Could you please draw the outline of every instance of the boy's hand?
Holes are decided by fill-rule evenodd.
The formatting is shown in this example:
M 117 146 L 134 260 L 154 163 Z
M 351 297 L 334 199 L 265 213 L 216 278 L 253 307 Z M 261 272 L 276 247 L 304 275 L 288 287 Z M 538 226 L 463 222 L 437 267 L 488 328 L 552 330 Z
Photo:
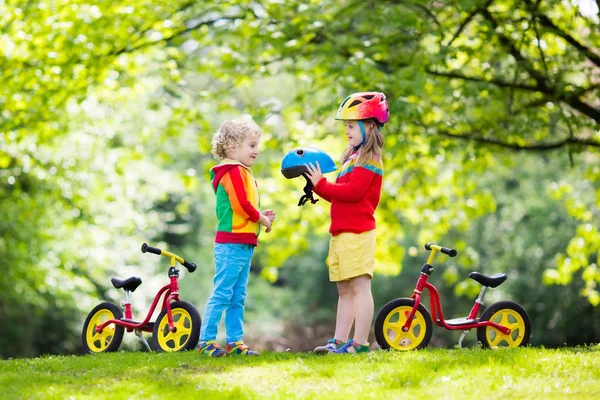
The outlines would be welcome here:
M 262 225 L 266 227 L 265 232 L 268 233 L 271 231 L 272 224 L 270 218 L 265 215 L 266 214 L 261 213 L 258 222 Z
M 273 210 L 269 209 L 263 211 L 260 213 L 268 217 L 271 222 L 273 222 L 276 216 L 276 214 Z
M 307 167 L 308 171 L 306 174 L 311 182 L 315 188 L 317 184 L 323 177 L 323 175 L 318 162 L 317 161 L 315 166 L 311 163 L 309 163 Z

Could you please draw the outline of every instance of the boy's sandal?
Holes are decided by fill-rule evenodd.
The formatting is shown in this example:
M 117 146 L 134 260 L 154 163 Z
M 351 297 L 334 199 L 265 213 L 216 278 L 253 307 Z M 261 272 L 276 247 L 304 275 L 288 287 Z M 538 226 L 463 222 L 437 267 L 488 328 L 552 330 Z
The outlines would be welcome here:
M 215 341 L 206 341 L 200 343 L 198 347 L 198 352 L 200 355 L 204 355 L 212 357 L 220 357 L 226 355 L 226 351 L 221 348 Z
M 250 350 L 248 346 L 243 343 L 243 341 L 238 341 L 236 342 L 231 342 L 227 344 L 226 349 L 227 354 L 232 355 L 240 355 L 255 356 L 259 356 L 259 353 L 256 351 Z

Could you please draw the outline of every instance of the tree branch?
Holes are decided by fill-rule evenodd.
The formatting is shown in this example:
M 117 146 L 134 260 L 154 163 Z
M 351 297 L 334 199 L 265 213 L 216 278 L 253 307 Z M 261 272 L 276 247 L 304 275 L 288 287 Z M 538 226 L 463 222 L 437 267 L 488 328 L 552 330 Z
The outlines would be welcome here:
M 485 9 L 480 12 L 490 23 L 492 27 L 499 39 L 501 44 L 505 47 L 517 62 L 522 64 L 525 69 L 537 83 L 538 88 L 545 92 L 548 90 L 547 77 L 545 77 L 531 65 L 531 64 L 518 50 L 511 39 L 505 35 L 497 32 L 499 24 L 489 10 Z
M 464 29 L 469 23 L 481 10 L 486 9 L 489 7 L 494 0 L 487 0 L 487 2 L 483 5 L 478 7 L 471 12 L 461 24 L 451 39 L 444 47 L 448 47 L 457 39 Z
M 543 67 L 546 74 L 549 78 L 549 70 L 547 65 L 545 56 L 541 43 L 541 36 L 539 32 L 538 25 L 539 20 L 534 17 L 531 22 L 533 25 L 536 36 L 537 42 L 537 46 L 542 62 Z
M 472 134 L 466 135 L 458 135 L 445 131 L 438 131 L 439 134 L 443 136 L 462 140 L 473 141 L 484 144 L 497 146 L 513 150 L 535 152 L 541 152 L 550 151 L 565 147 L 577 146 L 578 147 L 587 147 L 600 148 L 600 142 L 589 139 L 582 139 L 573 137 L 569 137 L 555 143 L 528 145 L 521 145 L 510 143 L 479 137 Z
M 136 29 L 130 34 L 128 42 L 133 42 L 135 35 L 137 40 L 141 40 L 147 32 L 151 30 L 152 26 L 158 22 L 170 19 L 177 13 L 181 13 L 185 11 L 194 5 L 195 1 L 191 0 L 181 6 L 166 16 L 157 20 L 148 22 L 139 27 L 139 29 Z M 126 45 L 125 47 L 113 53 L 120 54 L 120 52 L 128 47 Z
M 446 47 L 448 47 L 457 39 L 464 29 L 475 16 L 479 13 L 479 9 L 475 9 L 469 14 L 461 24 L 453 36 L 445 46 Z
M 436 76 L 475 82 L 491 84 L 497 86 L 505 88 L 510 88 L 524 90 L 526 91 L 546 93 L 547 92 L 540 90 L 539 86 L 532 85 L 528 85 L 523 83 L 509 82 L 500 79 L 494 78 L 488 80 L 483 78 L 475 77 L 468 76 L 461 73 L 455 72 L 442 72 L 433 70 L 431 66 L 427 66 L 425 70 L 428 74 Z
M 130 53 L 135 51 L 146 47 L 155 45 L 162 42 L 169 42 L 178 37 L 182 36 L 199 28 L 205 25 L 211 25 L 219 21 L 228 20 L 234 20 L 239 19 L 244 17 L 242 16 L 233 16 L 229 17 L 221 17 L 210 20 L 203 21 L 174 33 L 171 35 L 155 41 L 150 41 L 142 43 L 136 46 L 129 47 L 125 47 L 115 52 L 109 53 L 108 56 L 117 56 L 124 53 Z
M 522 108 L 530 108 L 539 106 L 549 101 L 561 100 L 555 96 L 553 97 L 546 95 L 540 99 L 538 99 L 523 105 Z M 587 92 L 596 90 L 600 89 L 600 84 L 593 84 L 583 88 L 579 88 L 570 95 L 575 97 L 579 97 L 587 93 Z
M 584 102 L 578 97 L 572 94 L 561 94 L 554 88 L 549 85 L 549 78 L 543 75 L 535 69 L 529 60 L 525 59 L 523 55 L 517 50 L 512 40 L 501 33 L 496 33 L 502 45 L 507 48 L 516 61 L 521 64 L 536 82 L 538 91 L 554 97 L 564 102 L 583 114 L 593 119 L 596 123 L 600 123 L 600 109 Z M 497 30 L 498 24 L 493 15 L 486 9 L 480 12 L 491 24 L 495 32 Z
M 592 91 L 600 89 L 600 83 L 595 83 L 585 88 L 581 88 L 573 93 L 575 94 L 573 95 L 580 96 L 590 91 Z
M 410 5 L 421 10 L 423 12 L 434 21 L 438 28 L 441 28 L 441 25 L 435 14 L 428 8 L 424 5 L 411 2 L 409 2 Z
M 418 9 L 424 13 L 427 16 L 432 19 L 435 24 L 438 28 L 441 28 L 441 24 L 434 13 L 426 6 L 417 2 L 404 0 L 394 0 L 396 1 L 392 1 L 392 3 L 405 5 Z
M 591 105 L 584 102 L 578 97 L 574 95 L 563 95 L 558 98 L 563 101 L 571 107 L 596 121 L 596 123 L 600 123 L 600 108 Z
M 554 24 L 548 17 L 544 15 L 540 15 L 538 18 L 542 24 L 542 26 L 547 27 L 561 37 L 570 44 L 577 49 L 596 65 L 600 67 L 600 56 L 596 55 L 594 52 L 579 42 L 567 33 L 563 31 Z
M 597 66 L 600 66 L 600 56 L 594 53 L 592 50 L 580 43 L 568 33 L 562 30 L 549 19 L 546 15 L 541 13 L 536 10 L 530 0 L 525 0 L 525 2 L 530 9 L 534 15 L 541 23 L 544 27 L 553 32 L 566 41 L 582 53 L 586 57 L 591 61 Z
M 600 109 L 592 105 L 586 103 L 580 99 L 578 93 L 565 93 L 561 94 L 556 92 L 553 88 L 534 86 L 518 83 L 512 83 L 497 79 L 488 80 L 481 78 L 468 76 L 454 72 L 439 72 L 427 67 L 426 72 L 432 75 L 454 79 L 461 79 L 466 81 L 470 81 L 495 85 L 500 87 L 518 89 L 533 92 L 541 93 L 549 97 L 549 100 L 553 100 L 562 101 L 570 106 L 574 109 L 589 117 L 600 124 Z M 584 91 L 593 89 L 595 85 L 584 89 Z M 532 105 L 540 104 L 540 100 L 536 100 Z

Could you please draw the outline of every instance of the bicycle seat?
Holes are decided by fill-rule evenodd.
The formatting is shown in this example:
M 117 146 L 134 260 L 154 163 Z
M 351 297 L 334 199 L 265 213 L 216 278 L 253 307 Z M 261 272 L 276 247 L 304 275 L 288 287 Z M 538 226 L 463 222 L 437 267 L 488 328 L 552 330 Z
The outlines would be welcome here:
M 141 278 L 137 277 L 131 277 L 126 279 L 122 279 L 114 277 L 112 279 L 111 277 L 111 282 L 115 288 L 119 289 L 120 288 L 134 292 L 136 288 L 140 286 L 142 282 Z
M 482 285 L 493 288 L 497 287 L 507 279 L 507 275 L 504 273 L 497 273 L 490 276 L 485 275 L 478 272 L 470 272 L 469 277 L 473 279 Z

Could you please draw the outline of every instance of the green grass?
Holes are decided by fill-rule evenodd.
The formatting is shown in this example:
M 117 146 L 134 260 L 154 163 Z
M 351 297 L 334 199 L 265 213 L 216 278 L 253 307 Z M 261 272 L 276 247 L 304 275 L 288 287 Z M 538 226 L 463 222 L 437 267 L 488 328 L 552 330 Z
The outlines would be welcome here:
M 553 349 L 527 348 L 498 350 L 464 349 L 428 349 L 423 351 L 401 352 L 376 351 L 359 355 L 319 356 L 303 353 L 265 353 L 258 358 L 236 357 L 213 359 L 198 356 L 195 352 L 168 354 L 129 352 L 83 356 L 50 356 L 32 359 L 0 360 L 0 396 L 4 399 L 103 399 L 210 399 L 271 398 L 291 399 L 324 398 L 330 399 L 401 398 L 564 398 L 585 399 L 600 398 L 600 345 L 586 347 Z

